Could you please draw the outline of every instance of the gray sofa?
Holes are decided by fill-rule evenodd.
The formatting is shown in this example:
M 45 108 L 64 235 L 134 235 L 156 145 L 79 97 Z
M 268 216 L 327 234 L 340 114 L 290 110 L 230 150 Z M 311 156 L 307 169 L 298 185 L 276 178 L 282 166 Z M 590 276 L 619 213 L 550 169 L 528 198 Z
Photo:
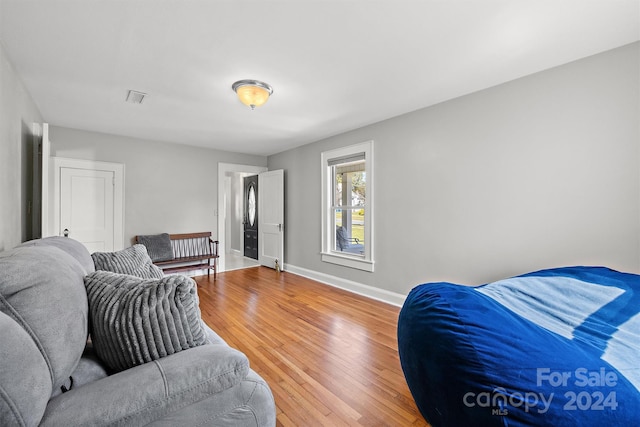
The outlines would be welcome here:
M 245 355 L 229 346 L 202 322 L 206 337 L 206 343 L 113 373 L 97 355 L 88 332 L 99 325 L 91 325 L 85 280 L 95 269 L 92 257 L 79 242 L 63 237 L 52 237 L 28 242 L 0 254 L 0 426 L 88 426 L 92 425 L 153 426 L 271 426 L 275 425 L 275 406 L 272 394 L 266 382 L 251 369 Z

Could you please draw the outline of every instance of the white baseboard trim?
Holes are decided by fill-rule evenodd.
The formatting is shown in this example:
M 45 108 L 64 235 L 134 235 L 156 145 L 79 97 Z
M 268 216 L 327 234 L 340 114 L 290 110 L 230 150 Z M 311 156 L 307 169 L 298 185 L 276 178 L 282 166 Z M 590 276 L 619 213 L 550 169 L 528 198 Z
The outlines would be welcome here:
M 406 296 L 401 294 L 374 287 L 338 277 L 296 266 L 289 264 L 285 264 L 284 270 L 322 283 L 360 295 L 387 303 L 396 306 L 401 307 L 404 303 Z

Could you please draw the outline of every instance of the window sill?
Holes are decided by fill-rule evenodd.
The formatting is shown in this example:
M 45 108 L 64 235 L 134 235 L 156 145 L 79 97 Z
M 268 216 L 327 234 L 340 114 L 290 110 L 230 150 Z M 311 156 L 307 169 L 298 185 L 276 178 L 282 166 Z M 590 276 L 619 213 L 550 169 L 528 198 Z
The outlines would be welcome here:
M 322 261 L 365 271 L 372 272 L 374 271 L 374 261 L 365 259 L 361 257 L 357 257 L 346 255 L 339 255 L 335 253 L 328 253 L 322 252 L 321 257 Z

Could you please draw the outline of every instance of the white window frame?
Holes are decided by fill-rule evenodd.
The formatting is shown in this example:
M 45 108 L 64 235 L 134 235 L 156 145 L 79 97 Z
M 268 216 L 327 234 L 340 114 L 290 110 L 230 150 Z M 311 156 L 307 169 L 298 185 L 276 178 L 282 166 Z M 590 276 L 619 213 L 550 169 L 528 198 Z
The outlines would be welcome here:
M 374 165 L 373 150 L 374 140 L 327 151 L 321 153 L 322 189 L 322 224 L 321 228 L 322 236 L 321 258 L 323 262 L 327 262 L 370 272 L 374 272 L 374 240 L 373 236 L 374 224 Z M 364 153 L 365 160 L 366 188 L 364 234 L 365 250 L 363 255 L 350 254 L 333 250 L 333 244 L 335 237 L 335 227 L 332 227 L 332 216 L 333 178 L 329 161 L 336 159 L 358 155 Z

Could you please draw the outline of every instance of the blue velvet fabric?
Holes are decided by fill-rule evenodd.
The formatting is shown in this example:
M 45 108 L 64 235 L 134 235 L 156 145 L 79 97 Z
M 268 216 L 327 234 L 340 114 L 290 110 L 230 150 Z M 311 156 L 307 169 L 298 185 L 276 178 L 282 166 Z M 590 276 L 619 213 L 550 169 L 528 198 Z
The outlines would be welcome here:
M 410 292 L 400 313 L 398 324 L 398 341 L 401 364 L 409 387 L 420 411 L 432 426 L 561 426 L 640 425 L 640 276 L 598 267 L 568 267 L 540 271 L 476 287 L 445 283 L 422 284 Z

